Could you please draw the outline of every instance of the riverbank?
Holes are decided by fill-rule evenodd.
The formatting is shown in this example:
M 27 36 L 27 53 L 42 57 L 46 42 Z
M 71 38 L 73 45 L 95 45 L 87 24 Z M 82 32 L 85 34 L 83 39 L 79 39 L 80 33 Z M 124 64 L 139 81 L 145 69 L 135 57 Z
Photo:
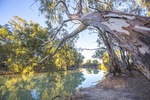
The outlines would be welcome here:
M 80 67 L 72 66 L 65 68 L 67 69 L 63 69 L 57 70 L 58 69 L 51 70 L 49 71 L 49 68 L 42 69 L 36 68 L 35 67 L 32 71 L 31 69 L 32 73 L 34 70 L 34 73 L 41 73 L 46 72 L 56 71 L 60 71 L 73 70 L 78 70 L 80 68 L 98 68 L 98 65 L 93 66 L 91 65 L 85 65 L 81 67 L 80 65 Z M 0 67 L 0 75 L 12 75 L 17 74 L 21 74 L 24 72 L 17 72 L 9 71 L 8 68 L 4 67 Z M 30 72 L 25 72 L 27 73 L 23 73 L 26 74 Z
M 93 87 L 79 89 L 76 94 L 70 97 L 67 97 L 66 100 L 150 100 L 150 83 L 141 73 L 137 71 L 133 71 L 133 75 L 135 75 L 131 77 L 127 76 L 117 76 L 113 77 L 112 75 L 109 75 L 95 86 Z

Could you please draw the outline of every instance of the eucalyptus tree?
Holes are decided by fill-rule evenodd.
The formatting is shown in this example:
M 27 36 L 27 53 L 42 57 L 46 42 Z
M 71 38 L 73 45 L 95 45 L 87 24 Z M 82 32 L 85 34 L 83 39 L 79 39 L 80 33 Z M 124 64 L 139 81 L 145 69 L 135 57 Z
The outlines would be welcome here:
M 91 27 L 95 29 L 99 32 L 107 32 L 109 36 L 110 34 L 111 40 L 107 39 L 111 42 L 112 39 L 114 41 L 119 44 L 119 47 L 123 48 L 129 52 L 131 53 L 132 57 L 133 57 L 138 69 L 149 79 L 150 79 L 150 70 L 149 72 L 150 64 L 148 59 L 150 56 L 150 34 L 149 36 L 150 28 L 150 18 L 145 16 L 136 15 L 136 13 L 130 12 L 128 10 L 118 11 L 114 9 L 110 10 L 113 6 L 114 7 L 115 3 L 113 3 L 113 0 L 108 0 L 105 2 L 103 2 L 99 0 L 75 0 L 71 2 L 72 1 L 60 0 L 62 1 L 56 0 L 41 0 L 40 4 L 41 4 L 40 8 L 41 12 L 45 14 L 46 16 L 48 25 L 52 27 L 52 28 L 58 25 L 60 25 L 61 26 L 55 28 L 55 32 L 56 31 L 53 35 L 53 37 L 56 37 L 57 35 L 62 33 L 62 31 L 67 24 L 66 23 L 70 22 L 74 23 L 77 22 L 79 23 L 78 27 L 74 29 L 71 33 L 66 35 L 62 38 L 61 37 L 61 41 L 56 48 L 54 52 L 54 55 L 56 52 L 63 43 L 70 38 L 74 37 L 82 31 L 90 27 L 91 29 Z M 49 55 L 42 59 L 44 60 L 50 57 Z M 134 1 L 133 4 L 136 4 L 136 1 Z M 130 9 L 132 10 L 133 9 L 130 5 Z M 130 0 L 125 0 L 128 1 Z
M 42 45 L 44 41 L 48 40 L 48 30 L 45 28 L 40 27 L 40 25 L 31 21 L 28 23 L 24 20 L 21 18 L 17 16 L 15 16 L 14 19 L 10 20 L 6 28 L 6 25 L 1 28 L 0 31 L 0 36 L 2 39 L 0 45 L 4 47 L 1 48 L 1 55 L 5 54 L 7 57 L 7 59 L 5 61 L 10 70 L 17 72 L 23 71 L 24 69 L 29 70 L 38 64 L 36 62 L 40 60 L 40 58 L 46 54 L 46 52 L 44 52 L 44 48 Z
M 58 50 L 58 51 L 53 57 L 53 59 L 47 59 L 45 60 L 41 63 L 42 58 L 48 55 L 52 55 L 55 49 L 56 44 L 60 41 L 59 39 L 55 39 L 55 41 L 51 42 L 46 42 L 52 39 L 50 36 L 51 32 L 46 28 L 41 27 L 39 24 L 31 21 L 29 23 L 21 18 L 15 15 L 14 19 L 10 20 L 8 24 L 0 28 L 0 65 L 5 64 L 9 70 L 11 70 L 17 72 L 21 72 L 26 73 L 33 70 L 47 69 L 52 70 L 57 69 L 57 70 L 61 69 L 66 70 L 67 66 L 77 65 L 82 62 L 83 58 L 81 54 L 70 44 L 72 43 L 67 43 L 62 47 Z

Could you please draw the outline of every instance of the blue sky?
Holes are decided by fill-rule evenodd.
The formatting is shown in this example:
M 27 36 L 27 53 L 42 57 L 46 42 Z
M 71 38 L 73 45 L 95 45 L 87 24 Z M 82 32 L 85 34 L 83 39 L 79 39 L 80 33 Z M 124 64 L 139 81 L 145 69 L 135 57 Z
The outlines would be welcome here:
M 38 10 L 38 4 L 35 3 L 32 7 L 30 7 L 34 1 L 35 0 L 0 0 L 0 25 L 4 25 L 6 23 L 11 19 L 13 19 L 13 16 L 18 16 L 26 20 L 27 21 L 33 20 L 31 21 L 36 22 L 38 22 L 42 27 L 46 26 L 45 23 L 45 19 L 43 15 L 42 16 Z M 83 48 L 97 48 L 97 44 L 96 42 L 97 38 L 97 34 L 90 34 L 86 31 L 82 32 L 81 32 L 79 36 L 80 36 L 79 40 L 77 41 L 76 45 L 79 49 L 80 47 Z M 85 57 L 85 61 L 87 59 L 91 59 L 92 54 L 93 56 L 94 51 L 82 51 L 82 53 Z
M 6 23 L 11 19 L 14 17 L 12 16 L 18 16 L 28 21 L 32 20 L 32 21 L 40 23 L 41 26 L 46 26 L 44 22 L 45 20 L 44 16 L 39 14 L 41 13 L 38 10 L 38 6 L 36 4 L 34 5 L 30 8 L 30 7 L 34 1 L 35 0 L 0 0 L 0 24 L 2 25 Z

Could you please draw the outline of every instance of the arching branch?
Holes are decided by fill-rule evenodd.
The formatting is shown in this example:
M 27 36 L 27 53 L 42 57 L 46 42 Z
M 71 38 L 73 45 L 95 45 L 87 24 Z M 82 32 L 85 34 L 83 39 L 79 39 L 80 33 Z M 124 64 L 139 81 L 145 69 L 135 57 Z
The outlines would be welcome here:
M 79 28 L 77 28 L 70 34 L 64 37 L 60 42 L 56 48 L 53 54 L 54 55 L 57 51 L 60 46 L 68 39 L 73 37 L 82 31 L 88 26 L 81 24 L 81 25 L 77 27 Z
M 35 0 L 30 6 L 30 8 L 35 4 L 38 0 Z
M 57 4 L 62 3 L 65 7 L 66 10 L 65 11 L 66 14 L 69 19 L 73 20 L 77 20 L 83 15 L 82 12 L 82 0 L 80 0 L 78 4 L 80 5 L 78 5 L 78 9 L 77 13 L 73 14 L 70 13 L 66 4 L 64 1 L 58 1 L 54 8 L 54 9 L 59 5 Z
M 52 39 L 44 43 L 43 45 L 45 45 L 53 41 L 56 37 L 58 33 L 62 28 L 65 23 L 73 20 L 67 19 L 69 20 L 64 20 L 61 24 L 59 28 L 57 29 L 55 34 L 53 35 Z
M 65 12 L 69 19 L 70 17 L 70 13 L 66 4 L 64 1 L 58 1 L 54 8 L 55 9 L 61 2 L 63 4 L 66 10 L 65 11 Z
M 83 16 L 82 11 L 82 2 L 85 2 L 86 5 L 86 0 L 76 0 L 78 5 L 77 10 L 78 11 L 74 14 L 70 14 L 69 10 L 66 4 L 65 0 L 62 0 L 58 2 L 55 7 L 58 6 L 59 3 L 62 3 L 65 8 L 65 12 L 68 17 L 69 20 L 79 20 L 82 24 L 75 30 L 70 34 L 64 37 L 56 48 L 54 52 L 54 54 L 55 54 L 59 47 L 68 39 L 74 36 L 86 28 L 86 26 L 90 26 L 94 27 L 98 29 L 102 29 L 113 37 L 109 39 L 111 40 L 111 39 L 119 41 L 120 45 L 120 47 L 124 48 L 129 51 L 130 51 L 132 55 L 135 59 L 136 61 L 136 65 L 141 66 L 142 67 L 138 69 L 140 70 L 150 79 L 150 73 L 149 68 L 150 70 L 150 64 L 148 59 L 146 58 L 150 58 L 150 34 L 149 36 L 150 30 L 150 18 L 146 17 L 144 17 L 132 14 L 125 13 L 117 11 L 100 11 L 102 12 L 96 11 L 84 14 Z M 100 0 L 96 0 L 94 1 L 100 3 L 104 3 L 108 5 L 110 4 L 106 2 L 101 2 Z M 43 61 L 49 57 L 50 55 L 43 59 Z M 61 28 L 63 25 L 59 27 Z M 56 34 L 57 35 L 56 33 L 54 36 L 54 38 Z M 112 42 L 110 41 L 108 41 L 108 42 Z M 143 70 L 140 69 L 142 69 L 143 66 Z
M 68 39 L 73 37 L 85 29 L 86 29 L 87 26 L 82 24 L 77 27 L 79 28 L 77 28 L 70 34 L 64 37 L 60 42 L 56 48 L 53 54 L 52 55 L 48 55 L 45 57 L 39 62 L 38 61 L 39 65 L 41 63 L 50 57 L 53 57 L 61 45 Z
M 93 50 L 97 50 L 102 48 L 92 48 L 94 49 L 86 48 L 77 48 L 75 49 L 82 50 L 90 50 L 88 51 Z
M 82 0 L 79 0 L 78 7 L 77 15 L 78 14 L 82 14 Z

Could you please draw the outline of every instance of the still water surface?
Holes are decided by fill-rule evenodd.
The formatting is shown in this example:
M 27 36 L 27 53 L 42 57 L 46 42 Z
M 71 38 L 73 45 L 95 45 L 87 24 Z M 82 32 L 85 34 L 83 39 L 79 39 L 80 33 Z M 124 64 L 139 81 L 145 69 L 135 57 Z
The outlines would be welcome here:
M 50 100 L 54 97 L 58 95 L 62 96 L 74 94 L 76 89 L 83 87 L 88 87 L 96 84 L 97 81 L 101 80 L 104 74 L 102 70 L 101 72 L 99 69 L 79 69 L 81 70 L 65 71 L 58 72 L 44 73 L 40 73 L 25 75 L 20 75 L 0 76 L 0 100 Z

